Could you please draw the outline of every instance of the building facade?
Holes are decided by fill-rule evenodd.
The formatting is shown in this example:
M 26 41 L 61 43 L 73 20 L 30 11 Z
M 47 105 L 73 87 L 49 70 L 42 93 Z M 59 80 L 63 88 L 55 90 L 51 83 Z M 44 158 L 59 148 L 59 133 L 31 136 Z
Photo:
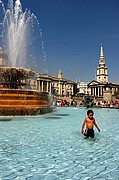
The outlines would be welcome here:
M 63 78 L 62 74 L 63 76 L 63 74 L 61 70 L 59 70 L 57 78 L 56 76 L 51 76 L 52 82 L 52 94 L 62 96 L 62 95 L 65 96 L 69 96 L 74 95 L 74 82 L 65 78 Z
M 90 91 L 88 87 L 88 83 L 90 82 L 78 82 L 77 85 L 77 94 L 80 95 L 87 95 L 91 92 Z
M 36 73 L 35 72 L 35 76 L 29 79 L 27 79 L 23 82 L 26 83 L 26 87 L 24 88 L 34 89 L 39 91 L 40 92 L 50 92 L 48 93 L 53 94 L 57 96 L 69 96 L 74 95 L 74 84 L 76 84 L 72 81 L 62 77 L 63 74 L 61 70 L 59 70 L 58 75 L 59 76 L 54 76 L 46 74 Z
M 104 50 L 102 44 L 101 45 L 100 50 L 100 54 L 99 63 L 96 73 L 96 79 L 92 80 L 88 85 L 88 86 L 90 89 L 90 94 L 95 97 L 103 97 L 107 95 L 105 94 L 115 95 L 115 94 L 119 89 L 119 84 L 115 83 L 112 83 L 108 81 L 108 70 L 105 63 L 104 52 Z

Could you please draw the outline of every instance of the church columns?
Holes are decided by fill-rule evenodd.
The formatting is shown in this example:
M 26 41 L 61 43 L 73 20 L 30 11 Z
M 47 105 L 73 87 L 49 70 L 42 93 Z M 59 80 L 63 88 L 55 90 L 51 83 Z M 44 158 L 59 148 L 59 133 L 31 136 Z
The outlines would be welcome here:
M 103 95 L 103 88 L 104 87 L 100 86 L 98 88 L 98 97 Z
M 93 97 L 93 87 L 91 87 L 91 94 Z
M 112 95 L 115 95 L 116 92 L 119 92 L 119 86 L 117 87 L 113 87 L 112 90 Z
M 98 97 L 103 96 L 103 87 L 101 86 L 96 87 L 98 86 L 94 87 L 91 87 L 91 95 L 93 96 L 97 96 Z
M 100 96 L 102 96 L 102 87 L 100 87 Z
M 100 87 L 98 87 L 98 98 L 100 95 Z
M 93 86 L 93 96 L 95 96 L 95 88 Z
M 93 96 L 95 96 L 95 88 L 93 86 Z
M 96 88 L 92 87 L 92 96 L 95 96 L 95 89 Z

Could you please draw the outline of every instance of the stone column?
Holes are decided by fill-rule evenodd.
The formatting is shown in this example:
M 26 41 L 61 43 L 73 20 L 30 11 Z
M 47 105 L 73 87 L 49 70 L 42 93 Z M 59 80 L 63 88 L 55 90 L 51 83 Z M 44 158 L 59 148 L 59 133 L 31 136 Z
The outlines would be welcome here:
M 50 85 L 49 93 L 51 94 L 51 81 L 49 85 Z
M 98 98 L 100 95 L 100 87 L 98 87 Z
M 72 88 L 72 96 L 74 94 L 73 89 L 73 85 Z
M 37 88 L 40 93 L 40 80 L 37 81 L 38 85 L 38 88 Z
M 60 86 L 60 92 L 62 96 L 62 83 Z
M 91 95 L 93 95 L 93 88 L 91 86 Z
M 41 84 L 42 91 L 43 93 L 43 84 L 44 84 L 42 80 L 42 86 Z
M 102 97 L 103 95 L 103 85 L 102 87 Z
M 36 80 L 36 88 L 39 92 L 39 82 L 40 81 Z
M 61 92 L 60 87 L 61 89 L 60 85 L 60 81 L 59 84 L 59 88 L 58 92 L 59 96 Z
M 40 92 L 42 91 L 42 83 L 41 79 L 39 84 Z
M 95 96 L 95 90 L 93 86 L 93 96 Z
M 95 90 L 96 88 L 94 86 L 94 97 L 96 95 Z
M 47 82 L 47 92 L 49 92 L 48 88 L 49 86 L 49 82 Z
M 64 84 L 64 95 L 66 95 L 66 84 Z
M 102 96 L 102 87 L 100 87 L 100 96 Z

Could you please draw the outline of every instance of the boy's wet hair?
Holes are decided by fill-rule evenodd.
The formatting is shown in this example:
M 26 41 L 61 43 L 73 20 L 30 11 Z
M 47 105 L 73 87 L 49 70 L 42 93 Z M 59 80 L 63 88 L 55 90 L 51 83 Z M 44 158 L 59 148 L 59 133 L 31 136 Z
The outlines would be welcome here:
M 88 110 L 87 113 L 88 116 L 89 114 L 90 113 L 94 114 L 93 110 Z

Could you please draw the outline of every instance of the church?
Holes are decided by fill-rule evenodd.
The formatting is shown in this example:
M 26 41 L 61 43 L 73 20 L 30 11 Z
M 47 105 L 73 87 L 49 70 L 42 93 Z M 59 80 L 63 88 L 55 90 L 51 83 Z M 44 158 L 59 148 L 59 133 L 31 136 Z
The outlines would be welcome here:
M 105 61 L 103 45 L 101 43 L 100 51 L 99 64 L 96 71 L 96 79 L 92 80 L 88 85 L 88 87 L 90 90 L 91 97 L 92 96 L 98 98 L 103 98 L 105 100 L 111 100 L 112 96 L 116 94 L 115 93 L 119 91 L 119 84 L 110 82 L 108 80 L 108 67 L 107 69 Z

